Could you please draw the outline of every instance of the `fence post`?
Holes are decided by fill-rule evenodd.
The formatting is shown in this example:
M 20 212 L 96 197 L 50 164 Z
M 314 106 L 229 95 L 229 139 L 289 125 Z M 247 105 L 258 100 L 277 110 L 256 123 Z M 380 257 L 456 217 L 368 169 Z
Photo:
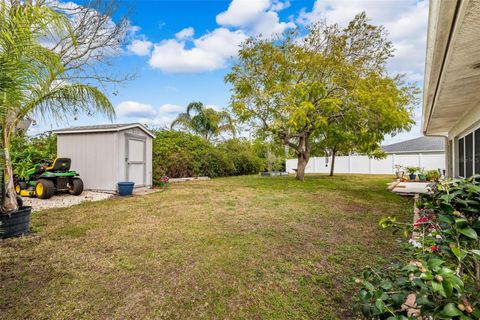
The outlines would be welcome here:
M 395 169 L 394 168 L 396 164 L 396 158 L 395 156 L 397 155 L 393 154 L 392 155 L 392 173 L 395 173 Z
M 349 152 L 348 159 L 348 173 L 350 174 L 352 173 L 351 162 L 351 155 Z

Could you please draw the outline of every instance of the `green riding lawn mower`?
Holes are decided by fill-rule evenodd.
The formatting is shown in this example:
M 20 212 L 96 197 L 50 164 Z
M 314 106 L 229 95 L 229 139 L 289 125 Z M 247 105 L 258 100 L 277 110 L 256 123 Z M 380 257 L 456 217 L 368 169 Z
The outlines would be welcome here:
M 41 163 L 34 165 L 34 167 L 26 171 L 23 178 L 17 175 L 14 178 L 15 190 L 18 195 L 26 197 L 36 197 L 42 199 L 46 199 L 50 198 L 56 193 L 63 192 L 67 192 L 73 195 L 80 195 L 83 191 L 83 181 L 79 178 L 79 174 L 75 171 L 70 171 L 71 159 L 67 158 L 56 158 L 53 162 L 46 160 L 42 160 Z

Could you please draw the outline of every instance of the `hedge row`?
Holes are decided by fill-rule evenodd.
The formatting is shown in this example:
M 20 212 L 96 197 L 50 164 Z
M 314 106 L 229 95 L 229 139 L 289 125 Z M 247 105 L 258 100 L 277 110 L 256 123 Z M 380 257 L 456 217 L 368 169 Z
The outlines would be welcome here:
M 239 139 L 234 139 L 226 141 L 217 145 L 214 145 L 197 136 L 188 133 L 164 130 L 156 132 L 156 137 L 153 143 L 153 175 L 155 183 L 164 175 L 175 178 L 182 177 L 202 176 L 215 177 L 254 174 L 264 170 L 266 166 L 266 160 L 260 156 L 258 149 L 251 143 L 245 140 Z

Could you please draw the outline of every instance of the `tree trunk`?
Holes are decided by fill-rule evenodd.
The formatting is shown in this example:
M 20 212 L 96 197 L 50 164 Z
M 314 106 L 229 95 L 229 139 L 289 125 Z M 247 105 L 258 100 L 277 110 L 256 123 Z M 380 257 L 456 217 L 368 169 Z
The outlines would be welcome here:
M 296 179 L 302 181 L 304 181 L 305 174 L 305 170 L 308 163 L 309 157 L 310 156 L 306 153 L 299 153 L 298 156 L 298 162 L 297 166 Z
M 332 159 L 331 163 L 330 174 L 328 175 L 333 176 L 334 174 L 334 170 L 335 162 L 336 152 L 337 152 L 336 150 L 332 150 Z
M 16 197 L 16 193 L 14 187 L 13 175 L 13 171 L 9 151 L 9 136 L 5 129 L 3 136 L 3 163 L 4 167 L 3 170 L 4 174 L 3 177 L 4 179 L 2 185 L 6 186 L 5 187 L 5 196 L 2 207 L 2 212 L 10 212 L 14 211 L 18 209 L 18 205 Z

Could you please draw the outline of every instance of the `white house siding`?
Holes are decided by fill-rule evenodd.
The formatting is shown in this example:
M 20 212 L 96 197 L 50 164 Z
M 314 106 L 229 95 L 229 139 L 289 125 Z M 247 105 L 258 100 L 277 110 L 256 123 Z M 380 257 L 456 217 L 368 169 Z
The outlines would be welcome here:
M 64 157 L 72 159 L 71 169 L 76 170 L 79 174 L 84 183 L 84 188 L 92 190 L 115 190 L 117 180 L 117 165 L 116 134 L 108 133 L 84 133 L 80 134 L 59 134 L 57 141 L 57 153 L 58 157 Z
M 374 159 L 367 156 L 339 156 L 335 158 L 335 173 L 370 174 L 391 174 L 395 172 L 394 165 L 422 167 L 427 170 L 445 169 L 445 154 L 442 152 L 435 153 L 401 154 L 390 154 L 384 159 Z M 306 173 L 330 173 L 331 158 L 323 157 L 311 157 L 306 168 Z M 297 159 L 288 159 L 286 162 L 286 171 L 292 173 L 297 167 Z
M 449 176 L 459 177 L 458 166 L 458 161 L 457 157 L 458 153 L 458 138 L 480 127 L 480 105 L 477 105 L 468 112 L 467 114 L 460 118 L 459 122 L 456 124 L 448 134 L 449 143 L 452 147 L 447 149 L 446 159 L 447 163 L 450 163 L 451 172 L 450 172 Z

